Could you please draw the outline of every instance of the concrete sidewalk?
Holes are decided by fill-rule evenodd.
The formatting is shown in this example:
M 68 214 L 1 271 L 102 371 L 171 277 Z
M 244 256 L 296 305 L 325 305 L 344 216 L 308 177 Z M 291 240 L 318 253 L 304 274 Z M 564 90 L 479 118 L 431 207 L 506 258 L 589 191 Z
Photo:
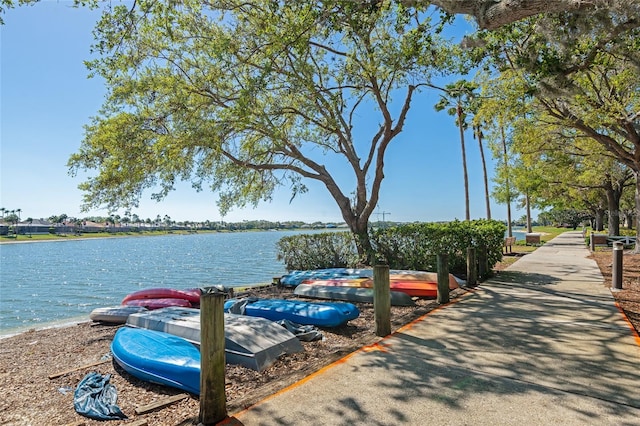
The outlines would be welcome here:
M 365 348 L 295 385 L 233 416 L 245 425 L 519 425 L 640 425 L 640 341 L 615 305 L 609 289 L 604 287 L 601 274 L 595 262 L 590 260 L 580 232 L 567 232 L 553 239 L 458 301 L 431 313 L 370 348 Z

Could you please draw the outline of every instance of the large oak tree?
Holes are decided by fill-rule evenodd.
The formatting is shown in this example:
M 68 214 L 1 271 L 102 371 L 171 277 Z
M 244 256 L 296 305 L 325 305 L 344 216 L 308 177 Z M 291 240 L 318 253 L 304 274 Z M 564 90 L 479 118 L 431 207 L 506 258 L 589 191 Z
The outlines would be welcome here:
M 531 18 L 490 33 L 480 34 L 483 53 L 490 52 L 497 70 L 503 75 L 509 70 L 521 76 L 522 96 L 532 99 L 546 122 L 576 131 L 579 137 L 586 137 L 598 143 L 614 158 L 635 173 L 637 192 L 637 211 L 640 211 L 640 2 L 629 2 L 624 12 L 602 11 L 579 17 L 568 14 L 548 15 Z M 640 238 L 640 226 L 636 226 L 637 232 Z
M 335 200 L 344 220 L 356 236 L 361 255 L 369 254 L 368 221 L 377 204 L 384 173 L 385 152 L 404 127 L 414 95 L 453 60 L 453 55 L 437 35 L 439 22 L 432 24 L 430 14 L 389 1 L 366 4 L 350 1 L 323 1 L 267 2 L 263 0 L 245 0 L 160 2 L 153 0 L 107 8 L 95 31 L 97 59 L 88 65 L 92 72 L 103 77 L 110 92 L 101 112 L 86 129 L 86 136 L 78 152 L 69 159 L 70 170 L 98 171 L 81 184 L 86 207 L 106 206 L 111 209 L 136 207 L 145 189 L 155 190 L 154 197 L 161 200 L 180 179 L 190 181 L 197 190 L 208 187 L 219 195 L 219 208 L 223 214 L 235 206 L 255 205 L 262 200 L 269 200 L 276 186 L 290 186 L 293 196 L 305 191 L 308 179 L 320 182 Z M 336 178 L 346 171 L 350 172 L 351 178 Z

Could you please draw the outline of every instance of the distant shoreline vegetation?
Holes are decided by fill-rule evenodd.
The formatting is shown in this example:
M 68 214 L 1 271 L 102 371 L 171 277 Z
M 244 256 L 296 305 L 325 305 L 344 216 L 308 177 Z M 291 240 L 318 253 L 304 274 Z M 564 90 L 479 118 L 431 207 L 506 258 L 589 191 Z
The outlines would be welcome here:
M 278 222 L 262 221 L 246 221 L 233 223 L 215 222 L 198 223 L 194 222 L 182 223 L 172 223 L 132 224 L 85 221 L 53 223 L 44 220 L 19 222 L 12 224 L 0 221 L 0 243 L 4 242 L 54 240 L 73 238 L 91 238 L 125 236 L 143 236 L 174 234 L 189 234 L 201 232 L 269 231 L 294 230 L 347 229 L 345 224 L 315 222 L 311 224 L 295 221 Z

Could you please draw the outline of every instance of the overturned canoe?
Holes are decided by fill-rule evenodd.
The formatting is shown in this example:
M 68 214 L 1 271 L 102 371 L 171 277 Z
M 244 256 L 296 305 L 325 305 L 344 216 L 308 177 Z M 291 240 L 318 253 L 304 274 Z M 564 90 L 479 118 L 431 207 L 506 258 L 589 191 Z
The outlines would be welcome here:
M 158 299 L 138 299 L 128 300 L 122 304 L 125 306 L 130 306 L 143 307 L 148 310 L 152 310 L 164 308 L 169 307 L 194 307 L 189 301 L 185 299 L 175 298 L 160 298 Z
M 115 361 L 128 373 L 142 380 L 177 388 L 198 395 L 200 391 L 200 353 L 197 347 L 182 338 L 165 333 L 151 330 L 124 327 L 117 330 L 111 345 L 111 349 Z
M 413 297 L 426 297 L 433 298 L 437 297 L 437 290 L 438 278 L 437 273 L 433 272 L 415 271 L 393 271 L 389 275 L 390 290 L 394 291 L 401 292 Z M 343 287 L 366 288 L 373 288 L 373 278 L 339 277 L 327 279 L 305 279 L 301 284 L 313 285 Z M 457 279 L 450 273 L 448 279 L 449 289 L 452 290 L 459 287 Z
M 183 299 L 190 302 L 191 305 L 199 305 L 201 293 L 200 289 L 195 288 L 191 289 L 156 288 L 147 288 L 128 294 L 122 301 L 122 305 L 128 305 L 128 302 L 133 300 L 156 299 Z
M 371 288 L 350 287 L 328 286 L 318 285 L 300 284 L 294 290 L 294 294 L 304 297 L 320 299 L 339 300 L 354 302 L 369 303 L 373 303 L 374 292 Z M 414 306 L 415 302 L 408 294 L 396 291 L 391 291 L 390 294 L 391 305 L 396 306 Z
M 304 280 L 313 279 L 329 279 L 345 277 L 350 278 L 357 277 L 351 272 L 355 271 L 345 268 L 325 268 L 327 269 L 309 270 L 294 270 L 284 275 L 280 279 L 280 284 L 291 287 L 296 286 L 303 282 Z
M 280 280 L 282 285 L 292 287 L 302 284 L 309 284 L 329 286 L 352 287 L 373 288 L 373 268 L 327 268 L 315 270 L 296 270 L 282 276 Z M 437 291 L 437 272 L 390 269 L 389 274 L 391 290 L 403 292 L 411 296 L 426 297 L 436 297 Z M 451 291 L 464 282 L 449 273 L 449 286 Z
M 405 293 L 411 296 L 419 297 L 436 298 L 438 286 L 437 276 L 435 280 L 407 279 L 390 279 L 390 287 L 392 290 Z M 457 282 L 451 274 L 449 277 L 449 291 L 459 287 Z
M 269 320 L 262 318 L 231 314 L 224 314 L 225 346 L 225 355 L 226 363 L 242 365 L 255 370 L 261 371 L 268 367 L 283 354 L 300 352 L 304 350 L 299 341 L 291 332 Z M 130 315 L 127 321 L 128 326 L 160 331 L 181 337 L 196 345 L 200 345 L 200 310 L 192 308 L 171 307 Z
M 124 324 L 129 316 L 129 315 L 147 311 L 146 307 L 138 306 L 124 306 L 121 305 L 117 306 L 95 308 L 89 315 L 89 316 L 92 321 L 113 324 Z
M 301 284 L 308 284 L 328 286 L 346 287 L 365 288 L 373 288 L 373 282 L 371 278 L 362 277 L 354 278 L 348 278 L 344 277 L 342 278 L 316 279 L 308 279 L 301 282 Z
M 249 298 L 247 299 L 231 299 L 225 302 L 224 307 L 226 312 L 234 312 L 255 317 L 261 317 L 273 321 L 288 320 L 298 324 L 325 327 L 337 327 L 359 316 L 359 309 L 351 303 L 343 302 L 334 302 L 319 303 L 296 300 L 274 299 L 259 299 Z M 241 305 L 241 312 L 234 311 L 234 307 Z

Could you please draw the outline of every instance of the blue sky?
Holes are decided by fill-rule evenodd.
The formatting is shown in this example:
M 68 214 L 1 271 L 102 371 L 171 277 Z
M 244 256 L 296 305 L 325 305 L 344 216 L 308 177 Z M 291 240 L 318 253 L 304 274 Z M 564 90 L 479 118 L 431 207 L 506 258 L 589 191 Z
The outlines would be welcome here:
M 83 179 L 69 176 L 66 164 L 70 155 L 78 150 L 83 136 L 83 127 L 100 108 L 106 91 L 100 78 L 89 79 L 83 61 L 90 58 L 93 27 L 100 12 L 71 8 L 71 1 L 44 1 L 32 6 L 9 10 L 4 16 L 5 25 L 0 28 L 1 57 L 0 76 L 0 206 L 11 210 L 20 208 L 22 218 L 43 218 L 64 213 L 72 217 L 107 216 L 107 210 L 80 211 L 82 193 L 76 187 Z M 415 96 L 404 131 L 390 144 L 378 211 L 370 220 L 383 219 L 404 222 L 464 219 L 464 192 L 459 135 L 453 119 L 444 112 L 435 112 L 433 107 L 440 95 L 431 89 Z M 161 203 L 151 200 L 149 193 L 144 196 L 138 209 L 131 211 L 143 218 L 169 215 L 173 220 L 224 220 L 233 222 L 253 219 L 320 221 L 343 221 L 337 206 L 324 187 L 313 182 L 307 182 L 310 191 L 290 201 L 290 194 L 285 187 L 276 193 L 272 202 L 259 204 L 257 208 L 235 209 L 222 219 L 217 210 L 215 194 L 208 191 L 197 193 L 186 182 Z M 472 218 L 485 218 L 484 189 L 478 142 L 467 132 L 466 142 Z M 493 219 L 506 219 L 506 206 L 492 203 Z M 490 175 L 493 174 L 494 163 L 489 152 L 485 150 Z M 524 213 L 513 206 L 515 220 Z M 459 20 L 461 33 L 466 30 L 463 21 Z

